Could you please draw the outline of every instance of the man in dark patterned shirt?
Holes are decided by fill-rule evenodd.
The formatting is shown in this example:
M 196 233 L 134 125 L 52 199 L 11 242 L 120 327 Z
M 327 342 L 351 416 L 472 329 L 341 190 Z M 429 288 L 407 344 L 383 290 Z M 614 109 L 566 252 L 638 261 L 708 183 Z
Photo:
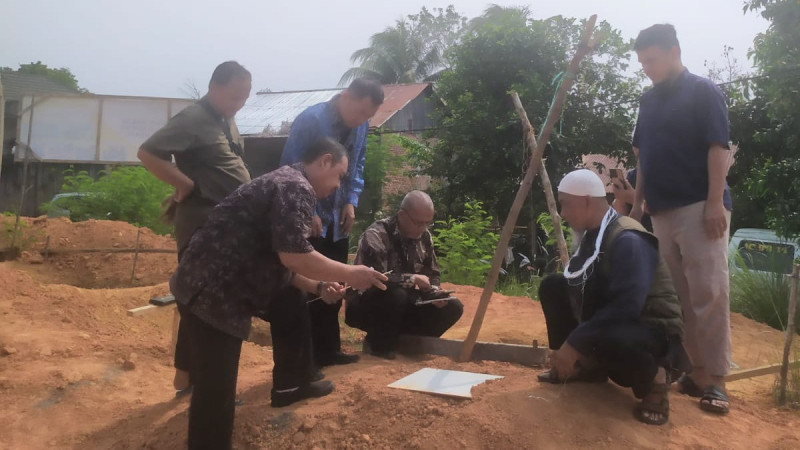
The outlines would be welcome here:
M 372 267 L 381 272 L 391 271 L 388 290 L 371 289 L 362 294 L 349 295 L 346 308 L 346 324 L 368 332 L 364 342 L 364 352 L 387 359 L 392 359 L 399 334 L 408 334 L 439 337 L 457 321 L 463 313 L 463 305 L 457 298 L 450 297 L 439 288 L 440 273 L 429 228 L 434 216 L 434 206 L 429 196 L 421 191 L 411 191 L 404 198 L 397 214 L 392 217 L 374 222 L 361 236 L 355 263 Z M 417 304 L 421 299 L 444 297 L 431 303 Z
M 291 291 L 315 292 L 326 302 L 336 302 L 344 293 L 344 287 L 335 282 L 319 282 L 314 280 L 342 280 L 357 289 L 384 288 L 385 275 L 364 266 L 351 266 L 330 260 L 315 251 L 308 241 L 316 198 L 324 198 L 337 188 L 347 169 L 346 149 L 334 141 L 325 137 L 311 146 L 300 163 L 284 167 L 257 178 L 237 189 L 214 208 L 203 226 L 195 232 L 169 284 L 191 341 L 189 370 L 194 387 L 189 413 L 189 448 L 231 448 L 236 385 L 242 340 L 248 337 L 252 316 L 257 315 L 270 321 L 274 353 L 272 407 L 285 406 L 302 399 L 327 395 L 334 389 L 329 381 L 313 381 L 309 316 L 305 298 Z

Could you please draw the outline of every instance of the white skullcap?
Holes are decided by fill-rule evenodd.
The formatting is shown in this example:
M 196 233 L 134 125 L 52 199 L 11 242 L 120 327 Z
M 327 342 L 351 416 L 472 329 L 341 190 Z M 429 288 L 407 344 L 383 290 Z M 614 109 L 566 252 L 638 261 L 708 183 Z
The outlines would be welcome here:
M 561 181 L 558 187 L 558 191 L 576 196 L 602 197 L 606 197 L 606 192 L 605 187 L 601 179 L 593 172 L 587 169 L 580 169 L 568 173 Z

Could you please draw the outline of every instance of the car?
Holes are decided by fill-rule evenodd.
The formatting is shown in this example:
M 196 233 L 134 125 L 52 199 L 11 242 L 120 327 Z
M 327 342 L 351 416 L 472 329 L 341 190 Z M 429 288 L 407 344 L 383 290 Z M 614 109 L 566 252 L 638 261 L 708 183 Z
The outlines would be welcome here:
M 51 218 L 62 217 L 68 217 L 73 221 L 80 221 L 90 219 L 111 219 L 111 212 L 106 213 L 103 217 L 94 217 L 88 214 L 83 213 L 76 216 L 75 212 L 70 210 L 75 205 L 79 203 L 84 199 L 96 196 L 98 194 L 87 192 L 69 192 L 65 193 L 56 194 L 47 205 L 46 210 L 47 217 Z
M 729 256 L 730 266 L 732 271 L 750 270 L 760 272 L 791 274 L 794 261 L 800 256 L 800 245 L 797 241 L 793 241 L 781 238 L 772 230 L 751 228 L 743 228 L 736 231 L 729 242 Z

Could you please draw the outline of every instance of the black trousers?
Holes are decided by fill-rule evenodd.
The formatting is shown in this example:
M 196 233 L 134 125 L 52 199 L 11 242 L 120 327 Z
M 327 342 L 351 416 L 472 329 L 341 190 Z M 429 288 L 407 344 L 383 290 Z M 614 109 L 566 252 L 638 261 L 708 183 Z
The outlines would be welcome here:
M 328 365 L 334 358 L 336 353 L 341 350 L 339 319 L 339 314 L 342 304 L 341 300 L 333 304 L 328 304 L 322 301 L 314 301 L 309 304 L 309 310 L 311 321 L 311 330 L 314 360 L 317 365 Z M 330 227 L 325 238 L 313 238 L 309 239 L 315 250 L 330 259 L 343 263 L 348 263 L 349 239 L 346 238 L 335 242 L 333 240 L 333 227 Z
M 184 305 L 178 303 L 178 309 L 181 315 L 181 324 L 184 328 L 185 336 L 193 344 L 184 348 L 188 352 L 187 363 L 191 366 L 190 373 L 194 387 L 189 408 L 188 449 L 230 449 L 233 430 L 237 376 L 242 343 L 240 339 L 218 330 L 205 323 L 196 316 Z
M 189 422 L 189 448 L 227 449 L 231 447 L 238 368 L 242 340 L 211 327 L 196 316 L 185 305 L 177 304 L 189 345 L 185 347 L 188 353 L 187 367 L 194 386 L 190 405 Z M 273 350 L 273 390 L 281 390 L 294 388 L 310 383 L 314 368 L 311 359 L 310 325 L 307 304 L 299 291 L 294 288 L 287 288 L 285 295 L 276 296 L 266 311 L 259 313 L 259 317 L 270 322 Z
M 187 336 L 188 332 L 181 315 L 177 332 L 176 343 L 174 357 L 174 367 L 179 370 L 189 372 L 190 358 L 190 342 Z M 180 263 L 181 258 L 187 247 L 184 247 L 178 251 L 178 263 Z
M 639 321 L 620 321 L 608 323 L 597 335 L 590 350 L 582 349 L 582 355 L 596 363 L 599 369 L 605 371 L 611 380 L 623 387 L 631 387 L 636 397 L 641 398 L 648 394 L 652 385 L 652 381 L 659 367 L 669 368 L 670 350 L 670 339 L 663 330 Z M 552 350 L 559 349 L 578 325 L 570 306 L 567 280 L 561 275 L 551 275 L 542 280 L 539 290 L 539 297 L 546 321 L 549 345 Z
M 389 286 L 387 290 L 370 289 L 358 298 L 354 298 L 347 306 L 347 323 L 367 332 L 366 341 L 374 351 L 394 351 L 400 334 L 406 334 L 439 337 L 459 320 L 463 312 L 463 304 L 458 300 L 450 300 L 441 309 L 433 304 L 417 305 L 413 304 L 419 296 L 414 290 L 396 286 Z
M 307 295 L 293 287 L 289 287 L 272 301 L 267 310 L 256 315 L 261 319 L 270 323 L 273 351 L 273 390 L 280 390 L 289 389 L 307 384 L 311 381 L 314 371 L 312 356 L 311 326 L 310 321 Z

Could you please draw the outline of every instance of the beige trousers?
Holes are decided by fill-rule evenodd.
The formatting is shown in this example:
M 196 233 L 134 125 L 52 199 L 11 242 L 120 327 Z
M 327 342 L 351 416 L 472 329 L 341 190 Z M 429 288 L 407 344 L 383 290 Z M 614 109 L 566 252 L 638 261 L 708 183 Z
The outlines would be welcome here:
M 727 213 L 728 229 L 723 238 L 711 241 L 707 236 L 704 226 L 704 210 L 706 202 L 702 201 L 686 206 L 658 213 L 652 217 L 654 232 L 659 241 L 659 249 L 668 266 L 683 309 L 685 325 L 684 344 L 695 369 L 704 369 L 710 376 L 723 376 L 728 373 L 731 365 L 730 312 L 729 299 L 729 276 L 727 256 L 730 224 L 730 212 Z

